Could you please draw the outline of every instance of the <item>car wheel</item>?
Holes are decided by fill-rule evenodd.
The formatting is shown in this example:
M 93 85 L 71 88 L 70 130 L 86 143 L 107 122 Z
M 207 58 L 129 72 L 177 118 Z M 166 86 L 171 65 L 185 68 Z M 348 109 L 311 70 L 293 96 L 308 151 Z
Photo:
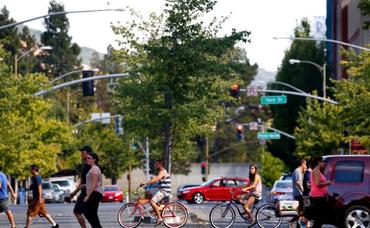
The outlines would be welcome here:
M 356 205 L 357 206 L 353 206 L 349 207 L 346 211 L 345 218 L 345 227 L 349 228 L 364 227 L 369 227 L 370 225 L 370 213 L 368 208 L 364 206 Z
M 204 197 L 201 193 L 197 192 L 199 193 L 195 193 L 193 196 L 193 202 L 197 204 L 199 204 L 203 203 L 204 199 Z

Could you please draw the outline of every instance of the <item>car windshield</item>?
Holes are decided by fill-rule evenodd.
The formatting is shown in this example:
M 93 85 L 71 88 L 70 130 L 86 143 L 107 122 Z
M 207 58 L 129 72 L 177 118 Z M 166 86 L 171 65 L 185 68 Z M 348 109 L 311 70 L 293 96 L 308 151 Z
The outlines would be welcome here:
M 201 186 L 207 186 L 211 184 L 211 183 L 215 181 L 215 179 L 212 179 L 206 182 L 201 184 Z
M 43 182 L 42 187 L 44 190 L 49 190 L 53 189 L 53 187 L 51 183 L 44 183 Z
M 107 186 L 109 187 L 104 187 L 104 191 L 118 191 L 119 190 L 118 186 Z
M 292 182 L 277 182 L 276 187 L 277 188 L 292 188 Z
M 57 184 L 62 187 L 66 187 L 70 186 L 69 182 L 66 180 L 61 180 L 59 181 L 52 181 L 53 184 Z

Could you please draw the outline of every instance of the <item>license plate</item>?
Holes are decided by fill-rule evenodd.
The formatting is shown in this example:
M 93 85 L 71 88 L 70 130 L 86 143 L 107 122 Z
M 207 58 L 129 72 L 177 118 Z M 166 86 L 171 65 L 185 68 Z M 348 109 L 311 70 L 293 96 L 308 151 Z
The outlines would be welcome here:
M 109 196 L 109 199 L 113 199 L 113 197 L 111 196 Z

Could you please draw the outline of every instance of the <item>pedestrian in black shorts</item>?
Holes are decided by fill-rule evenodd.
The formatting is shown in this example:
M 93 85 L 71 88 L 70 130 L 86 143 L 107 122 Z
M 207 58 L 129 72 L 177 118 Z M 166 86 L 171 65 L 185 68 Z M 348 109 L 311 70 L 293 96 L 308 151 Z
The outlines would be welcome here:
M 80 190 L 80 194 L 77 199 L 73 212 L 79 223 L 81 227 L 82 228 L 87 228 L 85 220 L 83 216 L 84 212 L 85 212 L 84 203 L 83 201 L 86 195 L 86 176 L 90 169 L 90 165 L 87 165 L 86 160 L 87 156 L 93 152 L 91 147 L 87 145 L 79 149 L 82 161 L 82 165 L 83 165 L 80 175 L 80 182 L 78 186 L 75 191 L 70 194 L 70 199 L 72 199 Z

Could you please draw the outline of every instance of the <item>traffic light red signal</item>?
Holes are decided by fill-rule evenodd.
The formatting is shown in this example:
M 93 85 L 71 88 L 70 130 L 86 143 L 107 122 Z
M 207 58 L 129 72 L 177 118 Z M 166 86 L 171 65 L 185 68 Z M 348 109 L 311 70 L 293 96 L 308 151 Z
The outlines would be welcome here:
M 233 98 L 238 98 L 240 94 L 240 90 L 239 85 L 235 84 L 233 84 L 230 89 L 230 96 L 235 97 Z
M 237 125 L 236 130 L 236 136 L 237 140 L 241 141 L 244 140 L 244 129 L 243 125 Z

